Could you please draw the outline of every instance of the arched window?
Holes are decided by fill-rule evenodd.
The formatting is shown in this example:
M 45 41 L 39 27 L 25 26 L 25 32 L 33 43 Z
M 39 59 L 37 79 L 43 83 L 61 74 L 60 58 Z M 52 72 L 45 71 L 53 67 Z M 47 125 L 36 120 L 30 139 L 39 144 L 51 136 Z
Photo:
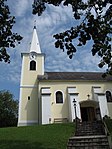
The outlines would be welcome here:
M 112 102 L 112 95 L 110 91 L 106 91 L 106 94 L 107 102 Z
M 35 61 L 31 61 L 30 64 L 30 70 L 36 70 L 36 62 Z
M 63 103 L 63 93 L 61 91 L 57 91 L 56 94 L 56 103 Z

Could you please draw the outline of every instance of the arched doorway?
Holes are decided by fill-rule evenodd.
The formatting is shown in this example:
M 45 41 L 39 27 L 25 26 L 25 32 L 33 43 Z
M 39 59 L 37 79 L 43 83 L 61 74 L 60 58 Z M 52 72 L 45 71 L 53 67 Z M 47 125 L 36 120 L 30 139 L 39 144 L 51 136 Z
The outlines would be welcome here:
M 99 108 L 99 105 L 97 101 L 91 100 L 88 100 L 80 102 L 80 106 L 81 116 L 82 121 L 93 121 L 97 119 L 98 119 L 98 114 L 100 113 L 97 113 L 97 109 Z

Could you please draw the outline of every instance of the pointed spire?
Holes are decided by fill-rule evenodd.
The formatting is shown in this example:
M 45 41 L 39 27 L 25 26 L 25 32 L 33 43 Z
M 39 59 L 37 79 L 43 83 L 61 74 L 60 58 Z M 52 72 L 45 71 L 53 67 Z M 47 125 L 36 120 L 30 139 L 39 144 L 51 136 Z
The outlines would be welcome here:
M 34 25 L 33 32 L 32 40 L 31 44 L 30 51 L 31 52 L 41 53 L 40 46 L 38 38 L 36 29 L 36 25 Z

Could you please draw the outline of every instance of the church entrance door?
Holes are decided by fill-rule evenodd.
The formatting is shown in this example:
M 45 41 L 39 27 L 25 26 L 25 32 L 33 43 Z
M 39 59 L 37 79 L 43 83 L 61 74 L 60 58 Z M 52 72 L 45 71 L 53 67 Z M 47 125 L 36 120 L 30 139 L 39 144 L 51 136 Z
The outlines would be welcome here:
M 81 107 L 81 115 L 82 121 L 94 121 L 95 119 L 95 112 L 94 107 Z

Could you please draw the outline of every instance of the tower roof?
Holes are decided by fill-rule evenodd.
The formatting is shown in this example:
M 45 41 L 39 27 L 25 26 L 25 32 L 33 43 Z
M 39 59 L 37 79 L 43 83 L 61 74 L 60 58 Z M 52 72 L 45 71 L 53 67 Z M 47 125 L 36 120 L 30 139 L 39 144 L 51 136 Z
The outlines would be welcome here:
M 36 26 L 34 26 L 32 39 L 31 43 L 30 52 L 35 52 L 39 54 L 40 52 L 41 54 L 40 46 L 37 33 L 36 28 Z

